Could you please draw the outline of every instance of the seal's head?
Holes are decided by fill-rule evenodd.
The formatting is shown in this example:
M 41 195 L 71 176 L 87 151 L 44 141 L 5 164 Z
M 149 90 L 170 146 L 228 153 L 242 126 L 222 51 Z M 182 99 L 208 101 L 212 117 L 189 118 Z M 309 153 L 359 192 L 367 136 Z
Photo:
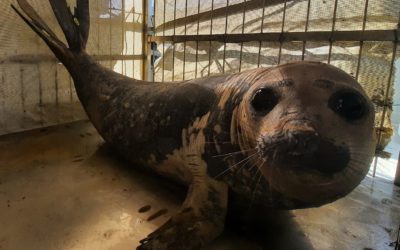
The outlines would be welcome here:
M 318 205 L 333 201 L 345 195 L 354 189 L 367 174 L 375 150 L 374 125 L 374 107 L 359 84 L 351 76 L 337 68 L 326 64 L 307 62 L 298 62 L 275 67 L 262 72 L 243 97 L 237 113 L 238 124 L 241 128 L 241 147 L 247 149 L 251 148 L 258 152 L 257 165 L 272 190 L 280 193 L 282 197 L 302 202 L 308 206 Z

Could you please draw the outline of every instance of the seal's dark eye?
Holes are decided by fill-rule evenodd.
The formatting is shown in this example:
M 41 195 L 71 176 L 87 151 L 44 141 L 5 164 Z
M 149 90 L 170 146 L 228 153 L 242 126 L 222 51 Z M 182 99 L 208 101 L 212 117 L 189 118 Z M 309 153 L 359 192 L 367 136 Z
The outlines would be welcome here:
M 328 104 L 329 108 L 344 118 L 349 121 L 355 121 L 363 118 L 366 113 L 368 108 L 366 102 L 365 98 L 360 94 L 356 92 L 347 90 L 343 90 L 335 93 L 330 99 Z
M 264 115 L 272 110 L 278 102 L 279 98 L 277 94 L 273 89 L 267 88 L 263 88 L 256 91 L 252 99 L 251 104 L 255 111 L 256 111 Z

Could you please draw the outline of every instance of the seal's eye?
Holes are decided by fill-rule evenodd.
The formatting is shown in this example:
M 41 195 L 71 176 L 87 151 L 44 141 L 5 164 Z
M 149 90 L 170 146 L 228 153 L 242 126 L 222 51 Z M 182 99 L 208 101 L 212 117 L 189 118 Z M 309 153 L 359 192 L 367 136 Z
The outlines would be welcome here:
M 367 112 L 367 106 L 365 98 L 360 94 L 356 92 L 347 90 L 343 90 L 335 93 L 330 99 L 328 104 L 329 108 L 344 118 L 349 121 L 355 121 L 360 119 L 364 117 Z
M 271 111 L 279 101 L 279 98 L 277 94 L 273 89 L 267 88 L 264 88 L 257 90 L 253 96 L 251 103 L 251 104 L 255 111 L 256 111 L 264 115 Z

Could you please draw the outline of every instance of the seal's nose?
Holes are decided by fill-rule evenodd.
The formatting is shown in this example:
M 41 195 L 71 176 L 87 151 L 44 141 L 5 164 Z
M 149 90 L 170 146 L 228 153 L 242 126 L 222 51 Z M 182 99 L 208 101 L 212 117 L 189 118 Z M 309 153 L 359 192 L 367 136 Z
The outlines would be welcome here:
M 318 148 L 319 142 L 320 141 L 318 133 L 317 133 L 313 130 L 295 130 L 293 131 L 287 131 L 288 144 L 287 152 L 291 155 L 297 156 L 298 155 L 310 155 L 316 152 Z
M 288 140 L 287 152 L 292 155 L 308 155 L 314 153 L 318 148 L 319 140 L 319 136 L 311 122 L 307 120 L 293 120 L 286 123 L 284 129 L 286 135 Z
M 350 158 L 349 150 L 343 145 L 339 146 L 328 140 L 321 137 L 310 124 L 306 122 L 302 123 L 297 121 L 293 123 L 290 123 L 284 128 L 287 136 L 287 143 L 286 148 L 282 148 L 287 155 L 286 157 L 281 158 L 284 165 L 295 169 L 312 170 L 316 170 L 321 173 L 330 175 L 342 171 L 348 165 Z

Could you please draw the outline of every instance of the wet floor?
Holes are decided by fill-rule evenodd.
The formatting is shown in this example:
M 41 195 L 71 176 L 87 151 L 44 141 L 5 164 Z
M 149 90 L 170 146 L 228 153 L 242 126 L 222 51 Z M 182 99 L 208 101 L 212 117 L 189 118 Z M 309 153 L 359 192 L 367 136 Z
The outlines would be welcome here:
M 0 137 L 0 249 L 14 250 L 25 249 L 113 249 L 117 250 L 134 249 L 140 240 L 167 220 L 178 208 L 184 196 L 184 190 L 145 173 L 135 170 L 127 163 L 117 159 L 103 142 L 89 122 L 79 122 L 67 125 L 4 136 Z M 347 197 L 323 207 L 289 212 L 275 213 L 266 211 L 267 222 L 254 226 L 233 224 L 228 227 L 222 236 L 205 249 L 230 249 L 272 249 L 344 249 L 377 250 L 394 249 L 396 235 L 400 221 L 400 189 L 387 182 L 377 179 L 366 178 L 360 186 Z

